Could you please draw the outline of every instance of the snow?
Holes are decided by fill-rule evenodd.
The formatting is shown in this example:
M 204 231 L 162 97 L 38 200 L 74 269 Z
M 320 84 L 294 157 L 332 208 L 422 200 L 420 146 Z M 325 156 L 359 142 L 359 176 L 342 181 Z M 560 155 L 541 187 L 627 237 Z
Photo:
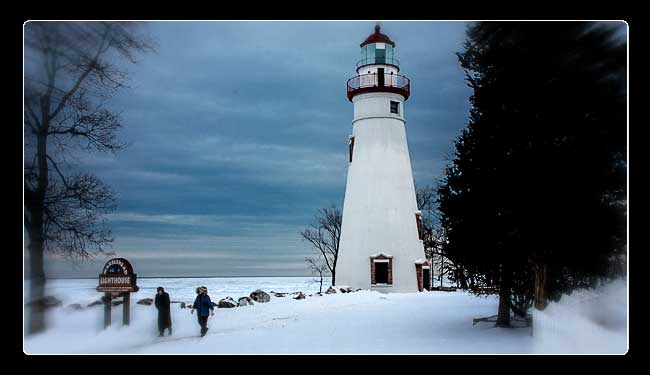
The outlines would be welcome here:
M 387 258 L 393 258 L 393 255 L 388 254 L 383 252 L 378 252 L 380 253 L 372 254 L 368 257 L 373 258 L 377 258 L 381 256 L 383 256 Z
M 549 352 L 548 348 L 540 346 L 527 328 L 503 329 L 488 323 L 472 324 L 472 319 L 496 314 L 498 300 L 494 297 L 481 298 L 462 292 L 384 293 L 369 291 L 316 295 L 319 285 L 310 278 L 274 278 L 155 279 L 139 279 L 140 292 L 132 294 L 132 310 L 131 325 L 127 327 L 121 325 L 121 306 L 113 307 L 113 325 L 107 330 L 102 329 L 103 309 L 101 305 L 75 312 L 65 307 L 72 303 L 89 304 L 101 295 L 94 290 L 97 280 L 56 280 L 48 282 L 48 293 L 63 299 L 63 306 L 49 310 L 49 328 L 45 333 L 24 338 L 24 351 L 29 354 L 99 353 L 198 354 L 410 354 L 479 353 L 484 354 Z M 189 309 L 180 309 L 179 304 L 172 304 L 173 336 L 157 338 L 156 307 L 136 304 L 136 300 L 154 296 L 157 285 L 165 286 L 173 301 L 193 302 L 195 286 L 205 285 L 214 301 L 227 296 L 237 299 L 257 289 L 288 293 L 302 291 L 308 298 L 296 301 L 291 293 L 284 297 L 271 296 L 271 302 L 229 309 L 215 309 L 215 315 L 208 320 L 209 332 L 201 339 L 195 315 L 190 315 Z M 322 291 L 330 284 L 328 279 Z
M 565 295 L 556 303 L 552 303 L 543 311 L 535 311 L 533 316 L 535 337 L 535 343 L 534 350 L 538 352 L 553 353 L 600 354 L 606 353 L 615 354 L 624 354 L 627 350 L 627 289 L 625 280 L 619 279 L 598 289 L 579 290 L 569 295 Z

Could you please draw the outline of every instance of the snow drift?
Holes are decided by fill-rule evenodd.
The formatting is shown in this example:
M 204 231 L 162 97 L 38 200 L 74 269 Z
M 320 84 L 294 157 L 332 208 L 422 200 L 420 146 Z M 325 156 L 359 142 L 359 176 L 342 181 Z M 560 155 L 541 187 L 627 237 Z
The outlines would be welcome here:
M 540 353 L 611 354 L 624 354 L 627 350 L 627 289 L 625 280 L 619 279 L 598 289 L 580 290 L 564 296 L 556 303 L 550 303 L 544 311 L 533 311 L 534 352 Z

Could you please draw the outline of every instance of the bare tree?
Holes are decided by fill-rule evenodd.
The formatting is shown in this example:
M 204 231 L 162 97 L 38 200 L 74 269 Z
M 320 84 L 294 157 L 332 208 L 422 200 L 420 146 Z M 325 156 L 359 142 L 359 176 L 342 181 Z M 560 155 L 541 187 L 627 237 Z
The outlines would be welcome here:
M 324 262 L 320 256 L 316 259 L 312 257 L 306 257 L 305 260 L 308 264 L 310 269 L 313 273 L 319 277 L 319 294 L 322 293 L 322 289 L 323 281 L 324 277 L 327 275 L 329 270 L 325 262 Z
M 25 140 L 24 169 L 24 223 L 29 239 L 30 290 L 31 306 L 28 327 L 29 334 L 45 330 L 45 314 L 40 302 L 43 298 L 45 285 L 44 251 L 52 251 L 73 258 L 87 258 L 98 252 L 102 252 L 113 241 L 102 215 L 116 207 L 113 192 L 94 175 L 79 171 L 70 159 L 81 151 L 115 152 L 123 148 L 124 144 L 118 141 L 116 133 L 121 126 L 120 116 L 104 106 L 113 94 L 125 85 L 127 78 L 125 63 L 136 63 L 136 53 L 152 50 L 151 45 L 135 33 L 139 24 L 131 22 L 29 22 L 25 26 L 24 136 Z
M 342 216 L 341 210 L 333 205 L 331 207 L 320 209 L 316 215 L 315 220 L 309 228 L 300 233 L 303 239 L 311 243 L 323 260 L 332 277 L 332 285 L 336 285 L 335 279 L 341 230 Z
M 418 207 L 422 213 L 423 241 L 426 256 L 432 266 L 432 270 L 435 270 L 439 278 L 441 287 L 443 284 L 444 276 L 453 272 L 455 268 L 452 262 L 446 258 L 443 250 L 446 237 L 443 229 L 438 223 L 438 214 L 436 201 L 437 199 L 437 193 L 435 188 L 427 185 L 416 190 L 416 199 Z

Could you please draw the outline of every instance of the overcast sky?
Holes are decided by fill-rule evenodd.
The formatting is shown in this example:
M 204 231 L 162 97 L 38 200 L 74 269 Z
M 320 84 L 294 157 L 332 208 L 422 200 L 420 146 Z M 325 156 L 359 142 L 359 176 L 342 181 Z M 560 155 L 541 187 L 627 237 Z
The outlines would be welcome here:
M 373 31 L 374 22 L 148 22 L 148 32 L 157 44 L 157 53 L 143 56 L 138 64 L 131 67 L 131 87 L 113 98 L 111 106 L 122 113 L 124 126 L 119 137 L 131 145 L 118 155 L 94 155 L 85 159 L 85 167 L 96 173 L 118 193 L 118 210 L 109 217 L 115 240 L 113 251 L 131 260 L 139 276 L 295 276 L 310 275 L 303 258 L 313 252 L 298 233 L 308 225 L 319 208 L 332 204 L 342 207 L 347 173 L 347 139 L 352 130 L 353 105 L 346 98 L 346 80 L 355 74 L 354 67 L 361 54 L 359 44 Z M 401 73 L 411 79 L 411 96 L 404 107 L 408 143 L 416 186 L 436 183 L 457 137 L 467 121 L 470 93 L 455 54 L 461 51 L 466 24 L 462 22 L 382 22 L 382 30 L 396 42 L 396 56 L 401 63 Z M 100 256 L 96 261 L 77 265 L 49 258 L 47 270 L 50 277 L 97 276 L 105 259 Z

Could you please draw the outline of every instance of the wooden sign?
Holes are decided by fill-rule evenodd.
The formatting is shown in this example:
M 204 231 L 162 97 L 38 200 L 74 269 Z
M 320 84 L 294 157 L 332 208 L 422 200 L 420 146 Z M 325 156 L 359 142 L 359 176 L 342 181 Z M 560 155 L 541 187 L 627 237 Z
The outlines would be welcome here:
M 122 296 L 123 298 L 123 324 L 128 325 L 130 322 L 130 293 L 140 290 L 136 284 L 137 278 L 137 274 L 134 273 L 133 268 L 129 261 L 123 258 L 113 258 L 106 263 L 99 277 L 99 284 L 96 289 L 99 292 L 104 292 L 105 296 L 101 299 L 104 303 L 104 328 L 110 326 L 111 322 L 111 314 L 112 298 Z
M 109 292 L 113 293 L 132 292 L 137 292 L 139 289 L 136 283 L 137 281 L 137 274 L 134 273 L 132 265 L 125 258 L 113 258 L 106 263 L 99 277 L 99 284 L 96 289 L 99 292 Z

